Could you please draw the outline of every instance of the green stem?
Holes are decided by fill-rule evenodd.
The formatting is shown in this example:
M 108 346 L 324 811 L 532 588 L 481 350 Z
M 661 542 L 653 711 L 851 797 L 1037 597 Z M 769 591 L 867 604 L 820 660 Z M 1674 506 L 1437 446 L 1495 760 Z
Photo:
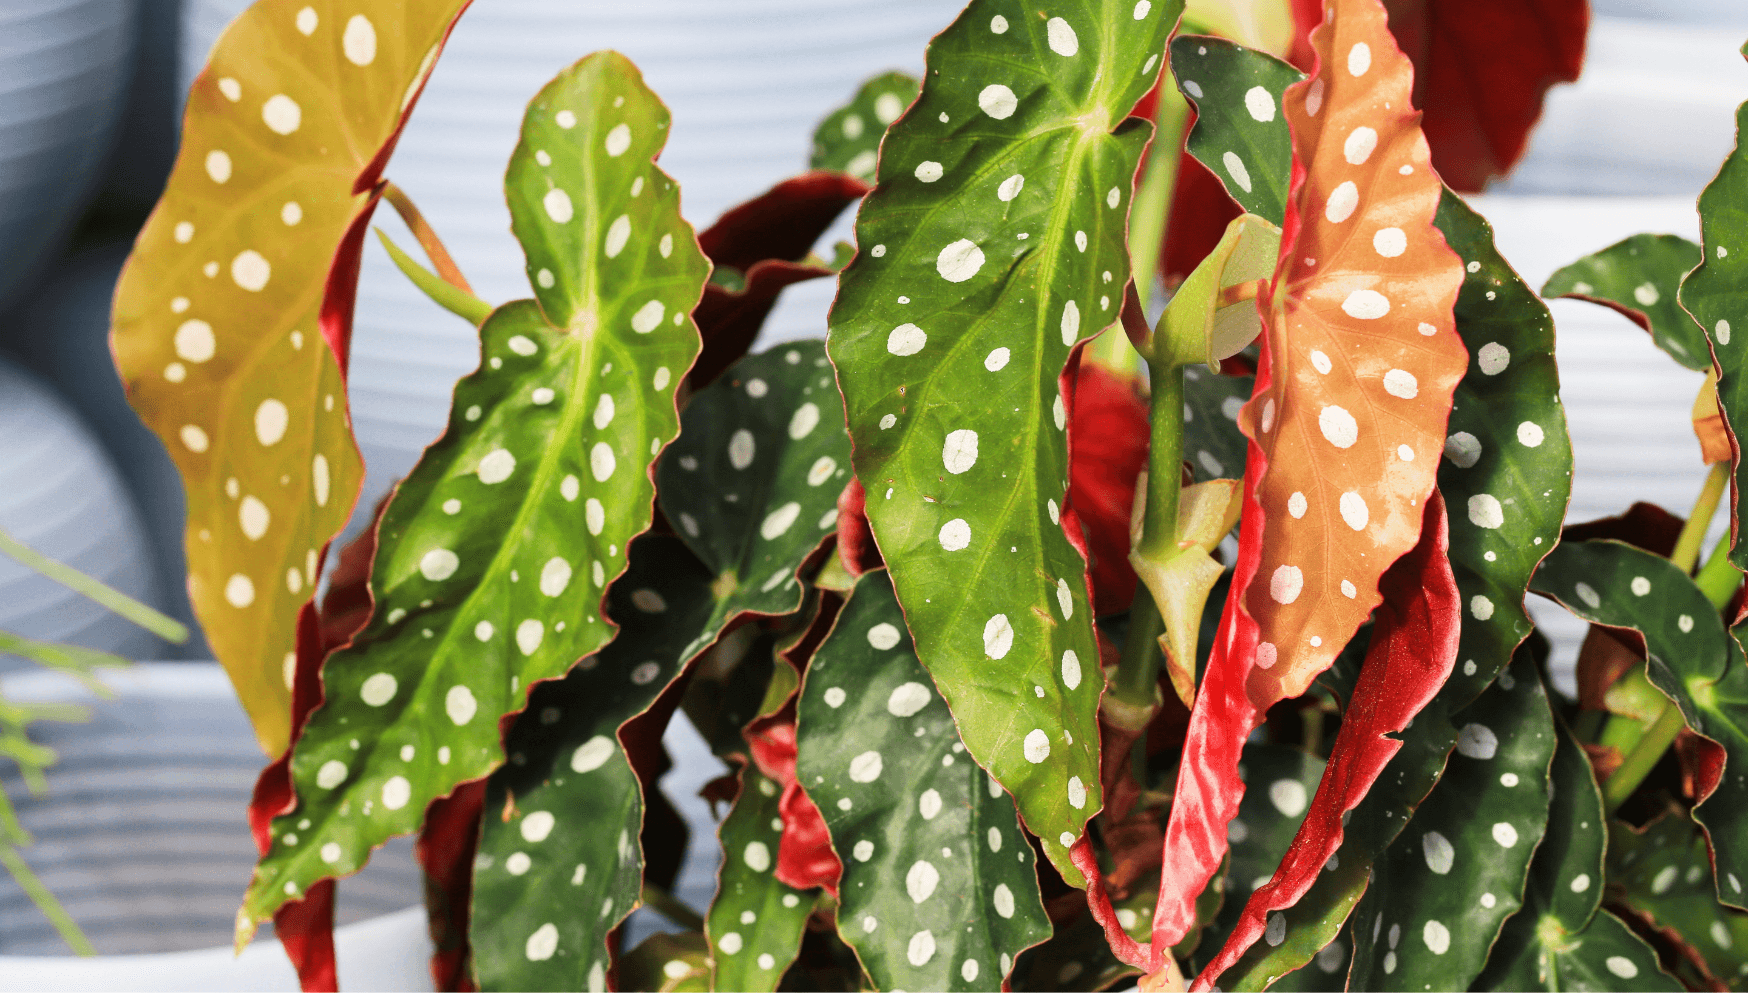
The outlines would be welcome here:
M 1706 532 L 1716 512 L 1729 479 L 1729 462 L 1720 462 L 1711 467 L 1691 513 L 1686 521 L 1669 559 L 1685 572 L 1691 573 L 1699 555 Z
M 1151 441 L 1142 535 L 1134 550 L 1143 556 L 1163 560 L 1175 551 L 1179 496 L 1181 488 L 1184 380 L 1182 367 L 1149 366 L 1152 389 L 1150 417 Z M 1154 704 L 1162 655 L 1157 640 L 1165 628 L 1151 593 L 1144 583 L 1137 585 L 1130 613 L 1130 627 L 1110 690 L 1121 701 L 1136 706 L 1150 707 Z
M 1603 785 L 1605 808 L 1611 816 L 1637 788 L 1656 765 L 1686 723 L 1679 709 L 1673 702 L 1669 702 L 1624 759 L 1621 765 Z
M 170 642 L 179 644 L 188 640 L 189 630 L 181 623 L 70 567 L 55 561 L 31 549 L 0 529 L 0 551 L 36 572 L 75 591 L 144 629 Z
M 645 882 L 641 892 L 641 898 L 643 902 L 675 923 L 692 930 L 702 930 L 704 926 L 703 918 L 664 889 Z
M 96 950 L 61 904 L 35 874 L 16 849 L 9 844 L 0 843 L 0 861 L 43 914 L 52 924 L 75 953 L 81 956 L 94 956 Z
M 438 305 L 477 326 L 483 323 L 492 311 L 491 305 L 470 293 L 451 284 L 423 267 L 393 243 L 379 227 L 376 232 L 385 249 L 401 272 Z
M 1727 531 L 1716 544 L 1695 578 L 1695 583 L 1716 608 L 1723 609 L 1742 582 L 1742 574 L 1729 559 L 1732 536 Z

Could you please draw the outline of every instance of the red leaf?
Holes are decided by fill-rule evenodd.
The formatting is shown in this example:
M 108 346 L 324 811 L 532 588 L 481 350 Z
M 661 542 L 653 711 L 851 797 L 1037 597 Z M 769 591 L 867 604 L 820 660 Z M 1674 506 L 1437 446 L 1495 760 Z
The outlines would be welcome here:
M 1168 286 L 1182 281 L 1218 244 L 1230 222 L 1242 214 L 1242 208 L 1228 196 L 1221 181 L 1186 151 L 1181 158 L 1159 265 L 1160 275 Z M 1186 130 L 1193 125 L 1195 116 L 1192 108 Z
M 830 269 L 800 262 L 847 205 L 860 198 L 871 187 L 847 174 L 813 171 L 784 181 L 758 197 L 729 210 L 715 224 L 699 235 L 699 244 L 714 264 L 742 270 L 747 284 L 738 294 L 711 283 L 694 314 L 704 346 L 688 380 L 694 391 L 708 384 L 747 352 L 782 289 L 794 283 L 835 274 Z
M 831 847 L 829 832 L 820 811 L 796 780 L 796 740 L 795 709 L 792 702 L 782 710 L 749 726 L 746 735 L 754 761 L 763 774 L 781 784 L 782 792 L 778 805 L 783 825 L 774 877 L 784 885 L 803 890 L 823 885 L 835 898 L 842 871 L 841 864 Z
M 307 993 L 333 993 L 338 990 L 336 962 L 333 939 L 335 880 L 327 877 L 312 886 L 303 899 L 283 904 L 273 915 L 275 931 L 298 975 L 301 988 Z
M 858 577 L 867 571 L 881 566 L 883 561 L 873 537 L 865 509 L 866 493 L 858 478 L 853 475 L 838 499 L 838 516 L 836 526 L 838 556 L 845 570 L 853 577 Z
M 1467 353 L 1454 330 L 1453 310 L 1464 267 L 1432 223 L 1442 191 L 1408 102 L 1412 71 L 1386 28 L 1384 10 L 1375 0 L 1345 0 L 1311 38 L 1322 67 L 1315 77 L 1288 90 L 1281 108 L 1294 133 L 1294 172 L 1276 275 L 1259 301 L 1265 324 L 1255 392 L 1239 421 L 1250 442 L 1238 565 L 1201 690 L 1195 703 L 1167 831 L 1153 945 L 1162 950 L 1179 942 L 1195 921 L 1194 903 L 1227 850 L 1226 830 L 1244 790 L 1236 772 L 1244 741 L 1275 702 L 1302 694 L 1380 602 L 1380 575 L 1419 542 L 1455 387 L 1467 367 Z
M 1376 613 L 1372 640 L 1320 784 L 1309 810 L 1273 879 L 1253 893 L 1226 944 L 1197 979 L 1195 988 L 1206 989 L 1264 933 L 1268 913 L 1293 906 L 1308 890 L 1343 840 L 1342 815 L 1356 807 L 1403 743 L 1394 736 L 1437 694 L 1455 665 L 1461 626 L 1461 599 L 1448 558 L 1448 523 L 1442 495 L 1435 491 L 1427 501 L 1419 544 L 1385 573 L 1380 584 L 1385 598 Z
M 436 800 L 429 808 L 414 852 L 425 873 L 425 893 L 429 931 L 434 946 L 430 966 L 436 990 L 470 992 L 477 989 L 472 977 L 469 936 L 472 878 L 480 831 L 486 782 L 482 779 L 460 785 L 452 795 Z
M 1507 174 L 1526 150 L 1529 133 L 1540 117 L 1546 91 L 1556 83 L 1576 81 L 1582 68 L 1590 14 L 1587 0 L 1385 0 L 1391 31 L 1416 68 L 1413 104 L 1426 112 L 1422 125 L 1431 148 L 1433 166 L 1455 191 L 1480 192 L 1492 178 Z M 1320 0 L 1293 0 L 1298 31 L 1291 59 L 1303 69 L 1309 65 L 1306 33 L 1321 20 Z
M 1127 560 L 1130 547 L 1129 527 L 1138 476 L 1147 463 L 1150 433 L 1146 401 L 1139 395 L 1132 380 L 1118 376 L 1096 363 L 1081 363 L 1074 395 L 1075 401 L 1069 422 L 1070 444 L 1070 499 L 1086 540 L 1095 614 L 1102 616 L 1129 609 L 1138 580 Z

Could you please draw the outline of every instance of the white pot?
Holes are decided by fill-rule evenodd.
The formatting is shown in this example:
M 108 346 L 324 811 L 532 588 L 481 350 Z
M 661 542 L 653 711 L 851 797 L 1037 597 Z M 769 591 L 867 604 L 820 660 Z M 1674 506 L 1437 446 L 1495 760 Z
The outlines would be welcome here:
M 136 0 L 11 0 L 0 6 L 0 191 L 0 312 L 9 306 L 59 248 L 93 191 L 113 141 L 134 64 L 137 11 Z
M 161 604 L 159 580 L 137 510 L 107 453 L 65 401 L 32 374 L 0 358 L 0 528 L 41 553 L 73 567 L 149 604 Z M 160 655 L 161 641 L 78 594 L 0 554 L 0 629 L 35 639 L 74 643 L 133 657 Z M 0 671 L 18 668 L 23 661 L 0 654 Z

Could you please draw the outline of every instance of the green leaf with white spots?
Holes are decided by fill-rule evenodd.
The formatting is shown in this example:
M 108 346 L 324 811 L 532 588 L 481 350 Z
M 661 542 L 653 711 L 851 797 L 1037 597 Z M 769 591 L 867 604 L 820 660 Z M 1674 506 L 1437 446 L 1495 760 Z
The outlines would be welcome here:
M 1456 747 L 1439 782 L 1414 813 L 1411 822 L 1373 867 L 1373 880 L 1355 915 L 1355 944 L 1349 990 L 1467 989 L 1485 966 L 1490 949 L 1505 920 L 1520 908 L 1533 855 L 1549 823 L 1549 772 L 1557 742 L 1553 713 L 1532 659 L 1520 655 L 1507 680 L 1498 680 L 1465 712 L 1474 719 L 1462 727 Z
M 1673 990 L 1682 988 L 1658 968 L 1656 953 L 1620 921 L 1599 907 L 1603 894 L 1606 835 L 1602 799 L 1582 749 L 1562 726 L 1550 774 L 1552 797 L 1546 834 L 1536 851 L 1524 897 L 1524 908 L 1507 920 L 1483 973 L 1471 986 L 1476 990 Z
M 1230 847 L 1221 908 L 1198 948 L 1195 971 L 1199 971 L 1220 950 L 1239 919 L 1252 892 L 1271 879 L 1288 850 L 1324 772 L 1325 761 L 1293 746 L 1252 742 L 1244 748 L 1241 771 L 1247 787 L 1236 818 L 1228 823 L 1227 832 Z
M 1058 522 L 1069 474 L 1060 376 L 1072 346 L 1115 323 L 1129 277 L 1125 225 L 1136 169 L 1151 128 L 1125 116 L 1154 81 L 1164 44 L 1182 6 L 1178 0 L 1139 5 L 1123 0 L 1076 0 L 1046 17 L 1011 0 L 976 0 L 928 47 L 926 81 L 914 107 L 890 129 L 882 147 L 878 186 L 864 202 L 857 224 L 858 256 L 841 275 L 828 344 L 846 399 L 857 473 L 867 493 L 867 513 L 925 664 L 952 708 L 968 749 L 1015 795 L 1023 821 L 1044 840 L 1046 853 L 1071 884 L 1083 881 L 1066 852 L 1100 804 L 1096 711 L 1100 688 L 1084 561 Z
M 719 579 L 719 593 L 735 612 L 784 615 L 798 609 L 802 592 L 794 573 L 823 539 L 835 535 L 838 496 L 848 479 L 851 446 L 843 428 L 842 407 L 822 341 L 789 342 L 741 361 L 691 399 L 682 417 L 682 435 L 661 458 L 657 476 L 662 510 L 687 543 Z
M 712 988 L 718 990 L 773 991 L 796 956 L 807 921 L 820 890 L 797 890 L 778 881 L 772 871 L 779 853 L 782 825 L 779 807 L 781 787 L 750 765 L 742 770 L 740 794 L 718 830 L 723 852 L 718 889 L 707 916 L 706 933 L 711 946 Z
M 1748 202 L 1748 146 L 1743 145 L 1743 136 L 1748 134 L 1748 102 L 1737 109 L 1738 142 L 1712 182 L 1703 191 L 1698 202 L 1703 247 L 1698 266 L 1684 278 L 1678 294 L 1680 303 L 1699 324 L 1716 359 L 1718 373 L 1717 392 L 1719 404 L 1734 439 L 1741 439 L 1748 424 L 1743 418 L 1748 409 L 1748 359 L 1743 340 L 1732 335 L 1732 322 L 1748 327 L 1742 301 L 1748 297 Z M 1740 496 L 1731 496 L 1734 537 L 1729 559 L 1740 569 L 1748 570 L 1748 529 L 1741 526 Z M 1733 494 L 1740 494 L 1748 484 L 1748 469 L 1739 458 L 1733 462 L 1734 478 Z
M 1184 368 L 1185 416 L 1183 450 L 1197 482 L 1218 478 L 1240 478 L 1243 474 L 1246 462 L 1248 440 L 1238 428 L 1235 416 L 1254 390 L 1254 376 L 1224 376 L 1193 366 Z
M 699 350 L 699 335 L 687 315 L 700 296 L 708 267 L 678 209 L 678 190 L 652 162 L 666 137 L 668 114 L 623 56 L 603 52 L 567 69 L 532 101 L 507 179 L 514 229 L 524 243 L 540 297 L 501 306 L 481 327 L 482 367 L 456 384 L 449 427 L 398 488 L 382 519 L 370 583 L 376 611 L 350 647 L 331 656 L 322 672 L 327 702 L 313 713 L 290 763 L 299 806 L 272 824 L 273 847 L 258 866 L 239 925 L 246 929 L 322 878 L 356 872 L 377 844 L 417 828 L 428 803 L 502 763 L 497 717 L 518 710 L 533 683 L 558 676 L 610 640 L 611 626 L 601 612 L 605 586 L 624 566 L 627 545 L 651 520 L 653 489 L 647 465 L 680 428 L 673 390 Z
M 610 966 L 606 937 L 638 904 L 644 863 L 639 840 L 644 806 L 638 779 L 616 735 L 622 725 L 645 710 L 722 626 L 711 589 L 712 576 L 675 537 L 647 534 L 633 540 L 626 574 L 609 590 L 608 613 L 620 630 L 608 645 L 573 668 L 564 679 L 538 685 L 505 740 L 510 760 L 488 779 L 484 822 L 475 867 L 470 939 L 478 978 L 486 989 L 561 989 L 596 985 Z
M 824 119 L 814 133 L 809 168 L 844 172 L 870 183 L 875 179 L 878 148 L 886 130 L 914 100 L 919 90 L 918 80 L 905 73 L 893 71 L 875 77 L 864 84 L 849 104 L 833 112 Z
M 1739 984 L 1748 973 L 1748 914 L 1720 905 L 1716 898 L 1708 849 L 1703 832 L 1679 811 L 1672 810 L 1644 827 L 1642 834 L 1617 820 L 1610 825 L 1608 882 L 1624 889 L 1623 903 L 1647 915 L 1654 927 L 1672 928 L 1702 958 L 1710 977 L 1699 976 L 1683 962 L 1676 963 L 1691 988 L 1703 988 L 1708 977 Z
M 1462 728 L 1475 717 L 1465 712 L 1514 657 L 1535 647 L 1522 645 L 1532 628 L 1522 604 L 1531 575 L 1558 539 L 1570 487 L 1571 458 L 1554 359 L 1554 327 L 1546 306 L 1496 251 L 1488 223 L 1447 190 L 1435 221 L 1449 244 L 1469 264 L 1455 310 L 1457 326 L 1472 359 L 1457 388 L 1438 483 L 1451 512 L 1449 557 L 1465 607 L 1457 666 L 1437 696 L 1401 735 L 1403 746 L 1349 820 L 1336 870 L 1325 872 L 1295 907 L 1283 911 L 1290 935 L 1308 934 L 1301 946 L 1290 942 L 1275 950 L 1259 942 L 1220 981 L 1225 990 L 1256 989 L 1304 964 L 1315 950 L 1333 939 L 1366 888 L 1373 858 L 1389 846 L 1442 773 Z
M 830 634 L 810 661 L 799 703 L 797 777 L 821 810 L 843 866 L 838 917 L 839 936 L 854 948 L 877 989 L 982 990 L 1000 987 L 1018 953 L 1050 935 L 1038 887 L 1033 851 L 1021 831 L 1011 799 L 966 753 L 951 716 L 916 657 L 887 573 L 875 570 L 859 579 Z
M 1682 569 L 1652 553 L 1615 541 L 1595 540 L 1560 544 L 1537 575 L 1533 589 L 1561 602 L 1570 612 L 1592 623 L 1637 630 L 1645 636 L 1648 658 L 1645 673 L 1653 685 L 1678 706 L 1688 728 L 1723 747 L 1724 758 L 1715 788 L 1701 796 L 1691 815 L 1709 833 L 1719 874 L 1718 899 L 1740 908 L 1745 902 L 1740 882 L 1748 877 L 1748 663 L 1734 634 L 1727 633 L 1716 609 Z
M 1685 367 L 1703 372 L 1711 367 L 1710 351 L 1704 332 L 1676 299 L 1684 277 L 1702 260 L 1699 246 L 1679 236 L 1640 234 L 1628 238 L 1555 271 L 1540 291 L 1545 298 L 1568 297 L 1599 303 L 1624 314 L 1651 333 L 1655 344 Z
M 1258 214 L 1278 226 L 1284 221 L 1293 151 L 1288 127 L 1279 110 L 1285 89 L 1305 76 L 1286 62 L 1218 37 L 1180 36 L 1171 42 L 1172 67 L 1180 90 L 1196 107 L 1197 119 L 1188 137 L 1187 150 L 1222 181 L 1230 195 L 1249 213 Z

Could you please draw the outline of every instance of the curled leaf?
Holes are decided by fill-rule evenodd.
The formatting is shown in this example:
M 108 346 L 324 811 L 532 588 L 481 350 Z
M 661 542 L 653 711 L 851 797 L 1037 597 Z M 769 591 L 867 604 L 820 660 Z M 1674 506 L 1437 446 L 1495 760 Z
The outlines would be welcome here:
M 1247 214 L 1232 221 L 1218 245 L 1185 280 L 1167 305 L 1149 351 L 1151 360 L 1181 367 L 1204 361 L 1211 369 L 1218 369 L 1222 360 L 1245 349 L 1262 330 L 1262 319 L 1255 302 L 1262 282 L 1273 276 L 1282 236 L 1278 227 L 1257 215 Z
M 1601 304 L 1622 314 L 1651 334 L 1655 344 L 1682 365 L 1700 372 L 1711 368 L 1710 351 L 1703 330 L 1676 299 L 1684 277 L 1702 260 L 1699 246 L 1676 235 L 1635 235 L 1557 270 L 1542 287 L 1543 297 L 1568 297 Z

